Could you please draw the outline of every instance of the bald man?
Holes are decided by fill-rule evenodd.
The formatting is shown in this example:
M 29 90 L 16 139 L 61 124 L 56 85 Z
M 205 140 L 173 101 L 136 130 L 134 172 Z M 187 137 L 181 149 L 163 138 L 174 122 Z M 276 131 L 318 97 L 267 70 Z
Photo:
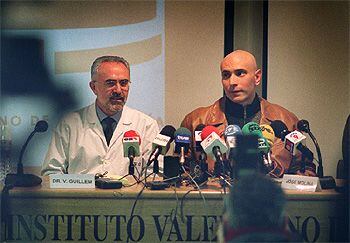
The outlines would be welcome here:
M 274 120 L 280 120 L 284 122 L 290 131 L 295 130 L 298 119 L 295 115 L 279 105 L 273 104 L 258 96 L 256 92 L 256 87 L 260 84 L 262 72 L 257 67 L 255 58 L 251 53 L 241 50 L 236 50 L 225 57 L 221 63 L 222 84 L 224 91 L 224 95 L 212 105 L 198 108 L 186 115 L 181 124 L 182 127 L 186 127 L 193 133 L 196 128 L 199 124 L 210 125 L 217 127 L 222 137 L 227 126 L 233 124 L 242 127 L 249 122 L 255 122 L 259 124 L 269 124 Z M 285 172 L 315 176 L 315 167 L 312 162 L 306 163 L 306 169 L 304 173 L 300 173 L 300 163 L 298 163 L 300 156 L 291 164 L 292 158 L 289 152 L 285 150 L 281 140 L 276 138 L 271 149 L 271 158 L 275 167 L 269 174 L 274 177 L 281 177 Z M 209 171 L 213 171 L 215 162 L 209 159 L 208 162 Z M 192 157 L 198 159 L 197 156 L 192 148 Z

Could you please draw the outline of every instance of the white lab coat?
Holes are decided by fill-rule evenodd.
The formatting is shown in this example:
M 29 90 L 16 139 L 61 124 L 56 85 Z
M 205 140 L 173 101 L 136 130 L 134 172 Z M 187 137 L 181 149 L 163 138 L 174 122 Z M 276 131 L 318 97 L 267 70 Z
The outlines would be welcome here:
M 159 128 L 155 120 L 141 112 L 124 106 L 121 117 L 119 121 L 108 146 L 104 135 L 102 126 L 97 116 L 96 112 L 95 103 L 77 111 L 70 113 L 62 119 L 56 128 L 53 132 L 50 145 L 42 167 L 41 175 L 47 175 L 55 173 L 86 174 L 92 174 L 108 172 L 107 176 L 116 175 L 123 176 L 128 174 L 129 159 L 123 157 L 123 149 L 122 138 L 125 131 L 134 130 L 140 134 L 141 138 L 140 152 L 142 156 L 135 158 L 135 175 L 138 175 L 137 170 L 141 170 L 143 164 L 145 164 L 149 156 L 153 140 L 159 132 Z

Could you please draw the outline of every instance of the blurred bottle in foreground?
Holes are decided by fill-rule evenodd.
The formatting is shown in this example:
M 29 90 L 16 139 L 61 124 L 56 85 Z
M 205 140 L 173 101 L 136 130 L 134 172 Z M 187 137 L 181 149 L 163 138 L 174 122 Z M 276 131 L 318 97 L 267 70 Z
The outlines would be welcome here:
M 0 140 L 1 144 L 0 165 L 0 181 L 2 182 L 5 178 L 7 174 L 11 172 L 11 154 L 12 140 L 11 127 L 8 125 L 1 125 L 0 128 Z

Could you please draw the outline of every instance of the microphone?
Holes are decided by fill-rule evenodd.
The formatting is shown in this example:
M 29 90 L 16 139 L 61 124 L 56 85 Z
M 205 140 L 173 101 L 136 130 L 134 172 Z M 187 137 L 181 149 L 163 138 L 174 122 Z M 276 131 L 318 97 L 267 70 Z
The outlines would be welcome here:
M 140 136 L 137 132 L 133 130 L 128 130 L 130 131 L 125 132 L 122 140 L 123 144 L 124 157 L 132 158 L 133 159 L 135 157 L 140 156 L 140 148 L 141 140 Z
M 154 139 L 152 143 L 152 151 L 150 155 L 147 164 L 148 167 L 153 161 L 157 160 L 157 159 L 160 154 L 165 155 L 169 149 L 171 143 L 174 139 L 175 128 L 174 127 L 170 125 L 166 125 Z
M 309 122 L 306 120 L 301 120 L 297 122 L 297 129 L 308 134 L 312 140 L 315 146 L 317 152 L 318 158 L 318 163 L 317 174 L 320 179 L 321 187 L 324 189 L 331 189 L 335 187 L 335 181 L 333 177 L 331 176 L 324 176 L 323 165 L 322 157 L 321 153 L 320 148 L 316 139 L 310 129 Z
M 182 166 L 185 162 L 185 154 L 188 152 L 191 141 L 191 132 L 187 128 L 181 127 L 176 130 L 174 135 L 175 137 L 175 153 L 180 154 L 180 159 L 179 161 Z
M 263 137 L 266 139 L 270 147 L 272 147 L 273 143 L 274 143 L 275 135 L 273 128 L 269 125 L 265 124 L 261 124 L 260 126 Z
M 39 120 L 36 124 L 34 129 L 30 134 L 21 149 L 19 159 L 17 166 L 17 174 L 8 174 L 5 179 L 5 185 L 11 185 L 19 187 L 27 187 L 36 186 L 41 184 L 42 180 L 41 178 L 35 175 L 31 174 L 24 174 L 23 169 L 23 165 L 22 160 L 24 153 L 25 150 L 30 140 L 31 140 L 35 133 L 42 133 L 47 131 L 48 127 L 48 123 L 43 120 Z
M 263 137 L 262 134 L 260 126 L 257 123 L 253 122 L 249 122 L 243 126 L 242 129 L 242 134 L 245 135 L 255 135 L 259 137 L 259 138 Z
M 48 128 L 48 124 L 45 120 L 41 120 L 37 122 L 34 129 L 34 132 L 40 132 L 38 133 L 46 132 Z
M 237 155 L 238 151 L 237 142 L 237 137 L 242 135 L 242 131 L 240 127 L 236 125 L 228 125 L 224 131 L 224 135 L 226 140 L 226 144 L 228 145 L 228 157 L 230 172 L 230 178 L 234 180 L 235 175 L 234 170 L 237 170 Z
M 200 153 L 199 159 L 199 163 L 200 171 L 201 173 L 199 177 L 194 178 L 195 181 L 200 184 L 208 180 L 208 171 L 207 156 L 200 144 L 201 144 L 202 140 L 201 135 L 202 131 L 205 127 L 205 125 L 204 124 L 200 124 L 195 128 L 194 132 L 195 146 L 195 151 Z
M 270 153 L 271 147 L 266 138 L 264 137 L 260 138 L 258 138 L 258 150 L 263 160 L 263 165 L 264 165 L 266 170 L 263 170 L 267 173 L 268 173 L 274 169 L 273 162 L 272 162 Z
M 297 127 L 300 131 L 305 132 L 310 136 L 316 148 L 316 149 L 318 156 L 318 162 L 319 166 L 318 167 L 317 174 L 319 177 L 323 177 L 323 164 L 320 148 L 315 137 L 314 136 L 311 132 L 309 125 L 309 122 L 305 120 L 301 120 L 297 122 Z
M 258 150 L 258 144 L 257 139 L 259 138 L 255 135 L 238 135 L 237 138 L 237 158 L 235 172 L 235 178 L 239 179 L 242 176 L 247 174 L 259 172 L 261 171 L 260 166 L 261 168 L 261 157 Z
M 226 142 L 229 148 L 229 152 L 228 152 L 230 160 L 236 158 L 237 152 L 237 137 L 238 135 L 242 135 L 242 131 L 240 127 L 236 125 L 231 125 L 227 126 L 224 132 L 224 137 L 225 135 Z
M 257 149 L 261 159 L 262 159 L 262 163 L 265 167 L 263 168 L 262 169 L 260 165 L 261 172 L 262 171 L 269 173 L 273 168 L 273 167 L 270 155 L 270 145 L 263 135 L 261 127 L 256 123 L 254 122 L 249 122 L 243 126 L 242 131 L 243 135 L 252 136 L 256 136 L 257 138 L 258 144 Z
M 270 151 L 274 143 L 275 135 L 275 134 L 272 127 L 269 125 L 265 124 L 261 124 L 260 126 L 262 133 L 263 136 L 266 140 L 270 148 Z M 273 169 L 273 164 L 271 158 L 271 153 L 269 152 L 265 155 L 267 155 L 264 159 L 264 163 L 270 171 Z
M 291 132 L 285 136 L 285 147 L 294 157 L 296 154 L 297 150 L 299 150 L 305 145 L 301 144 L 306 140 L 306 136 L 305 136 L 300 132 L 296 130 Z M 299 149 L 298 147 L 299 145 Z
M 253 122 L 249 122 L 242 127 L 242 134 L 246 136 L 257 136 L 258 140 L 258 151 L 261 153 L 266 154 L 270 151 L 270 147 L 267 141 L 264 137 L 262 133 L 262 131 L 260 127 L 257 123 Z
M 313 153 L 304 145 L 302 143 L 306 138 L 305 136 L 298 131 L 289 132 L 287 127 L 281 120 L 271 121 L 271 126 L 273 129 L 275 133 L 275 135 L 283 141 L 284 141 L 284 148 L 290 152 L 292 156 L 295 156 L 297 150 L 299 150 L 302 154 L 302 156 L 307 158 L 311 161 L 313 161 Z M 301 169 L 301 173 L 305 171 L 305 162 L 303 158 Z
M 301 142 L 305 140 L 306 138 L 304 135 L 297 131 L 290 132 L 287 127 L 282 121 L 278 120 L 271 122 L 271 126 L 273 129 L 275 133 L 276 137 L 280 138 L 281 140 L 285 142 L 285 147 L 294 157 L 296 150 L 298 150 L 304 154 L 308 159 L 312 161 L 313 159 L 313 153 L 304 145 Z
M 205 127 L 205 125 L 204 124 L 200 124 L 195 128 L 194 132 L 195 144 L 195 151 L 198 152 L 204 152 L 204 151 L 200 144 L 201 144 L 202 140 L 201 135 L 202 131 Z
M 303 120 L 299 120 L 297 124 L 298 131 L 299 130 L 303 132 L 310 133 L 311 133 L 310 126 L 309 127 L 309 122 L 307 120 L 301 119 Z
M 123 141 L 123 150 L 124 154 L 123 154 L 125 158 L 128 157 L 129 159 L 129 166 L 128 171 L 129 169 L 129 175 L 134 175 L 134 158 L 138 156 L 140 156 L 140 148 L 141 140 L 140 136 L 137 132 L 133 130 L 128 130 L 130 131 L 125 132 L 123 136 L 122 143 Z
M 279 138 L 284 142 L 285 137 L 289 132 L 287 127 L 284 122 L 283 122 L 280 120 L 275 120 L 270 123 L 270 125 L 272 128 L 274 132 L 275 136 Z
M 202 140 L 201 145 L 206 153 L 206 154 L 211 156 L 216 160 L 215 167 L 220 165 L 218 164 L 223 164 L 223 159 L 222 154 L 227 152 L 229 150 L 228 149 L 224 141 L 220 138 L 218 129 L 216 127 L 212 126 L 206 126 L 203 130 L 201 134 L 201 136 Z

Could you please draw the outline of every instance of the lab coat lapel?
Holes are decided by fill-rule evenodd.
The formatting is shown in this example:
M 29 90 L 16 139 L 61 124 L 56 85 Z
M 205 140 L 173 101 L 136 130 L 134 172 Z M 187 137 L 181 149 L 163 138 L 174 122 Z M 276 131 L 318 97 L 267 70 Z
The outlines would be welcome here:
M 110 146 L 112 146 L 124 133 L 125 132 L 129 130 L 132 124 L 132 122 L 130 110 L 128 107 L 124 105 L 122 113 L 120 120 L 117 125 L 116 129 L 115 129 L 112 137 L 110 142 Z
M 88 107 L 86 116 L 86 120 L 87 122 L 86 127 L 90 128 L 93 132 L 97 134 L 104 143 L 107 148 L 107 145 L 105 137 L 102 126 L 97 116 L 96 111 L 95 103 L 94 103 Z

